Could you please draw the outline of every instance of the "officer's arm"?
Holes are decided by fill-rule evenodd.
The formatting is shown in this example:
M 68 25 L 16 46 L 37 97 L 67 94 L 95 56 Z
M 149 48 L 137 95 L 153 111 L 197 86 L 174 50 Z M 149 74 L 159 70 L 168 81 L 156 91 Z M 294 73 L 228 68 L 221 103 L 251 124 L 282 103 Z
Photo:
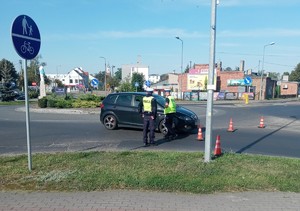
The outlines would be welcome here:
M 151 100 L 152 112 L 153 114 L 155 118 L 157 114 L 157 104 L 156 99 L 153 98 L 152 102 Z
M 143 106 L 143 102 L 141 101 L 138 106 L 138 111 L 141 115 L 142 114 Z
M 169 105 L 169 98 L 166 98 L 165 101 L 165 107 L 166 109 Z

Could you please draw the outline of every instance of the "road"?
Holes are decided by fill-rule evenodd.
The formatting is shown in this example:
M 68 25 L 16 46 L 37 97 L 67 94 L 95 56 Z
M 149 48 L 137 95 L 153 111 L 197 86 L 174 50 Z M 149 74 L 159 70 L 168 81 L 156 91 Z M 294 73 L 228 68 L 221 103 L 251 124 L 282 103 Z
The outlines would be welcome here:
M 300 103 L 298 102 L 252 103 L 248 105 L 228 103 L 214 105 L 213 128 L 212 136 L 214 148 L 216 135 L 220 135 L 221 141 L 222 152 L 231 152 L 260 154 L 293 157 L 300 157 L 299 149 L 300 145 L 299 137 L 300 133 L 299 129 L 300 124 L 299 120 L 300 114 L 299 107 Z M 197 129 L 190 134 L 181 134 L 176 140 L 169 142 L 164 142 L 162 134 L 156 133 L 156 138 L 158 146 L 143 148 L 142 133 L 141 129 L 127 128 L 123 128 L 113 131 L 106 130 L 99 122 L 99 113 L 88 114 L 68 113 L 39 113 L 30 111 L 31 140 L 32 152 L 74 151 L 97 150 L 164 150 L 187 151 L 204 151 L 205 141 L 197 141 Z M 27 153 L 25 112 L 20 110 L 19 106 L 0 106 L 0 154 L 21 153 Z M 206 103 L 185 104 L 184 106 L 196 112 L 200 119 L 203 126 L 205 127 Z M 227 132 L 230 117 L 233 121 L 234 132 Z M 262 115 L 264 119 L 265 128 L 258 128 Z M 205 137 L 205 128 L 203 128 L 203 134 Z

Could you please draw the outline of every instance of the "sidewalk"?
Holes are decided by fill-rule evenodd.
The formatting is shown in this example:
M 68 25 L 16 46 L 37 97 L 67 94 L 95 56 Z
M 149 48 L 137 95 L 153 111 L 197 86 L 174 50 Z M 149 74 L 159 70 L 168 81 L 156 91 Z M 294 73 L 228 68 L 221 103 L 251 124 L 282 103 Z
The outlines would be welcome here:
M 228 211 L 245 210 L 253 211 L 256 210 L 260 211 L 293 210 L 300 210 L 300 193 L 264 192 L 221 193 L 200 195 L 201 194 L 176 193 L 148 192 L 144 191 L 130 191 L 123 190 L 119 191 L 87 192 L 75 192 L 71 193 L 59 192 L 0 192 L 0 211 L 90 211 L 192 211 L 207 210 L 211 211 L 216 210 Z

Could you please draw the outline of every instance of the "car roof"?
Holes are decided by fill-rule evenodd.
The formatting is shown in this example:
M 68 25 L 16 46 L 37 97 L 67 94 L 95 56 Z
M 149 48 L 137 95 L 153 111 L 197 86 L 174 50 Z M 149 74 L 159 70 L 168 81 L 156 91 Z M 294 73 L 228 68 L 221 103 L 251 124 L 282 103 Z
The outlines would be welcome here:
M 118 95 L 125 94 L 140 95 L 145 95 L 148 93 L 144 92 L 117 92 L 115 93 L 111 93 L 108 95 Z M 154 93 L 151 95 L 154 95 L 157 96 L 155 95 L 159 96 L 161 95 L 155 94 Z

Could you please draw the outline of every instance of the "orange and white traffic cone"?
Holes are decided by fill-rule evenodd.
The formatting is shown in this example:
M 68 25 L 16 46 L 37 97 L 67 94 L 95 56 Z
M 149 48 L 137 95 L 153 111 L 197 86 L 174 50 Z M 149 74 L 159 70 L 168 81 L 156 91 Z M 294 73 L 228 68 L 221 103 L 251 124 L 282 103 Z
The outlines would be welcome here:
M 234 130 L 232 118 L 230 118 L 229 126 L 227 130 L 229 132 L 233 132 L 236 130 Z
M 259 128 L 265 128 L 264 122 L 264 118 L 263 115 L 260 119 L 260 123 L 258 127 Z
M 198 141 L 203 141 L 204 140 L 202 132 L 201 126 L 199 126 L 197 138 Z
M 222 154 L 221 150 L 220 135 L 217 135 L 216 143 L 214 153 L 215 156 L 220 156 Z

